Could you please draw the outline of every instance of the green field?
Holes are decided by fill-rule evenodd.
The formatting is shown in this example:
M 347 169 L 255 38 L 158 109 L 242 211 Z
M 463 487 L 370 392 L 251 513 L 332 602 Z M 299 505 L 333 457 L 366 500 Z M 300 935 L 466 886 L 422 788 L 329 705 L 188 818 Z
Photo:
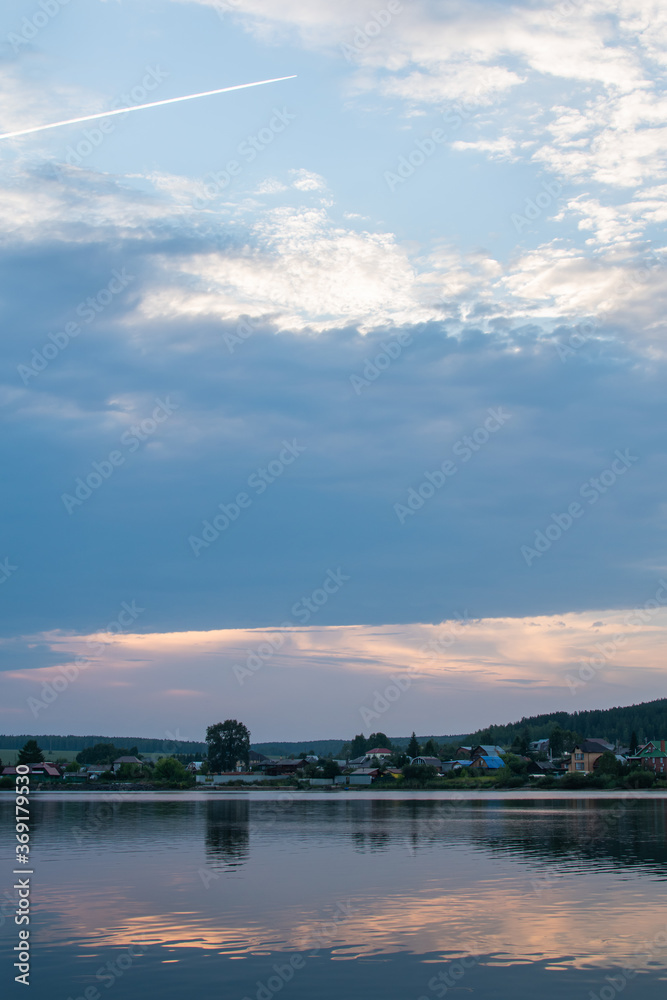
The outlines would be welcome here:
M 64 759 L 68 761 L 74 761 L 80 750 L 56 750 L 50 751 L 46 748 L 42 747 L 45 760 L 54 762 L 58 759 Z M 0 758 L 5 766 L 15 764 L 17 760 L 20 748 L 4 748 L 0 750 Z

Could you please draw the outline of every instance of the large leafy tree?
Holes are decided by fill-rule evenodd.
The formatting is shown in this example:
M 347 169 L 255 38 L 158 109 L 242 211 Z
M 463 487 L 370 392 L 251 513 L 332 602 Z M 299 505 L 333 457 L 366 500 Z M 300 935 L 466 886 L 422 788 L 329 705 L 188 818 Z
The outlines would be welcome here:
M 17 763 L 21 765 L 40 763 L 45 759 L 42 751 L 35 740 L 28 740 L 24 745 L 19 752 Z
M 206 733 L 206 741 L 208 745 L 208 760 L 212 771 L 228 771 L 234 769 L 238 760 L 243 761 L 248 767 L 250 748 L 250 732 L 244 724 L 232 719 L 228 719 L 224 722 L 215 724 L 208 727 Z

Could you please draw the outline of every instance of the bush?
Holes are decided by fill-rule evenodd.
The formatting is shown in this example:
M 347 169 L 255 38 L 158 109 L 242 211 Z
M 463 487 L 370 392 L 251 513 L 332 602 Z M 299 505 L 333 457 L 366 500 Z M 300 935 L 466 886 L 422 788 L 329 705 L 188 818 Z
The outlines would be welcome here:
M 568 772 L 560 780 L 560 786 L 561 788 L 573 790 L 582 789 L 590 786 L 586 774 L 584 774 L 573 772 Z
M 625 782 L 626 787 L 639 789 L 651 787 L 655 781 L 655 775 L 649 770 L 642 769 L 633 771 L 626 777 Z
M 519 774 L 514 774 L 506 767 L 496 771 L 489 777 L 492 787 L 503 788 L 515 788 L 522 787 L 527 784 L 528 778 Z
M 155 767 L 151 776 L 151 780 L 162 783 L 162 782 L 186 786 L 195 782 L 194 777 L 180 761 L 173 757 L 164 757 L 159 759 Z
M 424 787 L 428 781 L 437 776 L 437 769 L 433 766 L 428 766 L 412 764 L 408 764 L 403 769 L 403 775 L 405 780 L 409 782 Z

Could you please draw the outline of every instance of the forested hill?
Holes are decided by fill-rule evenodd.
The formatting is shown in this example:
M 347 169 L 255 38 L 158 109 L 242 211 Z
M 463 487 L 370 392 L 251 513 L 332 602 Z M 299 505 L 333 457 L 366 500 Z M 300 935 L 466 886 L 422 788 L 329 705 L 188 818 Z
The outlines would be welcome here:
M 21 748 L 28 740 L 35 739 L 43 751 L 72 750 L 80 750 L 101 743 L 111 743 L 121 748 L 136 747 L 140 753 L 155 753 L 162 752 L 172 754 L 202 753 L 206 751 L 206 742 L 140 737 L 122 737 L 91 735 L 82 736 L 76 735 L 43 735 L 24 734 L 22 735 L 0 735 L 0 750 Z
M 528 727 L 531 740 L 547 737 L 554 726 L 586 738 L 600 737 L 625 745 L 629 744 L 631 733 L 635 733 L 640 743 L 653 739 L 667 738 L 667 697 L 630 706 L 572 712 L 562 711 L 522 718 L 520 721 L 505 725 L 494 725 L 470 735 L 471 743 L 486 743 L 509 746 L 516 742 L 521 733 Z

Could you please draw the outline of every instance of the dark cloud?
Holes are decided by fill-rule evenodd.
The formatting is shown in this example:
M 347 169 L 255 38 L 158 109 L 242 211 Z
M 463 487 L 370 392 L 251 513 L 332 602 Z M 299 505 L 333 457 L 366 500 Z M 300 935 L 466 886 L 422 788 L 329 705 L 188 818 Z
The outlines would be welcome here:
M 491 334 L 472 328 L 454 336 L 446 321 L 362 336 L 353 327 L 317 334 L 278 333 L 266 322 L 231 351 L 225 339 L 237 324 L 167 315 L 148 322 L 136 309 L 156 280 L 149 250 L 168 256 L 208 245 L 190 235 L 144 233 L 132 240 L 32 244 L 4 249 L 0 292 L 6 335 L 2 399 L 8 428 L 1 452 L 7 475 L 0 557 L 6 555 L 22 569 L 3 584 L 5 635 L 60 628 L 90 631 L 115 618 L 124 600 L 143 607 L 137 630 L 173 630 L 270 625 L 293 619 L 295 605 L 320 587 L 328 569 L 340 569 L 351 579 L 317 611 L 316 624 L 438 621 L 464 611 L 473 616 L 528 615 L 639 604 L 653 593 L 665 482 L 664 361 L 646 359 L 608 336 L 604 329 L 563 362 L 551 337 L 535 324 L 503 322 Z M 26 387 L 16 369 L 76 314 L 76 305 L 106 286 L 115 269 L 135 275 L 131 284 Z M 196 558 L 187 540 L 243 491 L 253 502 Z M 394 509 L 448 458 L 458 470 L 421 508 L 400 521 Z M 581 487 L 627 449 L 639 459 L 593 505 L 581 500 Z M 60 498 L 117 450 L 124 460 L 71 515 Z M 520 551 L 579 500 L 585 513 L 528 566 Z M 248 480 L 293 441 L 306 450 L 260 495 Z M 177 408 L 132 450 L 123 436 L 167 397 Z M 463 442 L 499 407 L 511 416 L 466 462 Z M 412 340 L 376 378 L 372 366 L 401 331 Z

